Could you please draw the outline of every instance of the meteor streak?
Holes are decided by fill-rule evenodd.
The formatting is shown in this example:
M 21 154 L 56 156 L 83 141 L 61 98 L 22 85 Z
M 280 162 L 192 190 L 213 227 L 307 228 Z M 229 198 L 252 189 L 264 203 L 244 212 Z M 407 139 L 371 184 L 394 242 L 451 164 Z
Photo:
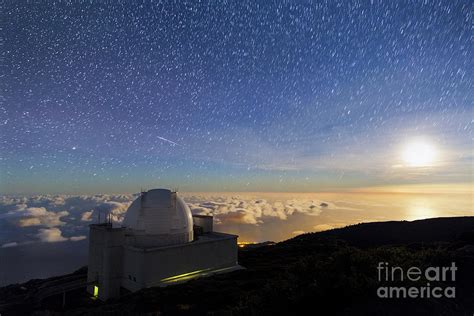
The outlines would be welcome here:
M 172 141 L 160 136 L 157 136 L 158 138 L 162 140 L 172 144 L 174 145 L 181 146 L 181 145 L 177 143 Z

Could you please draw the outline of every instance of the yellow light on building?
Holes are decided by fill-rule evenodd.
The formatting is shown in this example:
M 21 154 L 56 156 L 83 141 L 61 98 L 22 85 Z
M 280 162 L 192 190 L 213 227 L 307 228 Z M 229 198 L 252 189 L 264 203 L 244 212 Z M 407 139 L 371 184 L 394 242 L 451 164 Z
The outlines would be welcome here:
M 161 282 L 174 282 L 183 280 L 191 278 L 197 276 L 203 272 L 211 270 L 212 269 L 205 269 L 203 270 L 199 270 L 187 273 L 174 276 L 162 279 Z
M 99 290 L 98 286 L 94 286 L 93 296 L 96 297 L 98 297 L 99 291 Z

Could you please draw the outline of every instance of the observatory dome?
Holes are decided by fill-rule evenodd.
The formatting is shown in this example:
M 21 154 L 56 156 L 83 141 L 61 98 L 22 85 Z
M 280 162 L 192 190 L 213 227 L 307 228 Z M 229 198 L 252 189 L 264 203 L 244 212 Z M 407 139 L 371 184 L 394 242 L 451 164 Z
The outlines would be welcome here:
M 142 192 L 139 197 L 132 202 L 126 213 L 122 226 L 127 228 L 128 242 L 134 245 L 149 247 L 178 244 L 193 241 L 193 221 L 191 211 L 181 197 L 177 196 L 177 193 L 166 189 L 154 189 L 146 192 Z

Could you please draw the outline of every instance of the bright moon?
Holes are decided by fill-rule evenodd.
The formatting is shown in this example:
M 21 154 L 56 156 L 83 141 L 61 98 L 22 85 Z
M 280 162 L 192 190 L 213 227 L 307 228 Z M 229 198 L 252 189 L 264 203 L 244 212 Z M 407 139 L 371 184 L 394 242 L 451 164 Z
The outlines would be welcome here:
M 408 166 L 415 167 L 421 167 L 428 166 L 432 165 L 435 161 L 436 157 L 436 151 L 434 147 L 430 144 L 424 141 L 418 141 L 410 143 L 406 146 L 403 152 L 402 157 L 405 162 Z

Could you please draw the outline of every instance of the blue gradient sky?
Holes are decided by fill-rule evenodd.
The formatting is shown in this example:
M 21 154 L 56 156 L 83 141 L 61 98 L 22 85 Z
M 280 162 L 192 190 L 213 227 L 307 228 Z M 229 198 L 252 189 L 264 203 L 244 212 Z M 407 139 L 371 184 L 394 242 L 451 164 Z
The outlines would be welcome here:
M 472 44 L 469 39 L 472 17 L 470 1 L 436 1 L 375 1 L 350 4 L 346 1 L 308 2 L 277 4 L 264 1 L 239 1 L 194 4 L 185 2 L 92 4 L 86 3 L 32 3 L 7 1 L 4 10 L 4 58 L 3 95 L 0 114 L 0 193 L 59 193 L 136 192 L 142 187 L 175 187 L 187 191 L 312 191 L 420 183 L 473 183 L 473 123 Z M 433 166 L 409 169 L 399 162 L 403 144 L 420 138 L 434 145 L 439 154 Z

